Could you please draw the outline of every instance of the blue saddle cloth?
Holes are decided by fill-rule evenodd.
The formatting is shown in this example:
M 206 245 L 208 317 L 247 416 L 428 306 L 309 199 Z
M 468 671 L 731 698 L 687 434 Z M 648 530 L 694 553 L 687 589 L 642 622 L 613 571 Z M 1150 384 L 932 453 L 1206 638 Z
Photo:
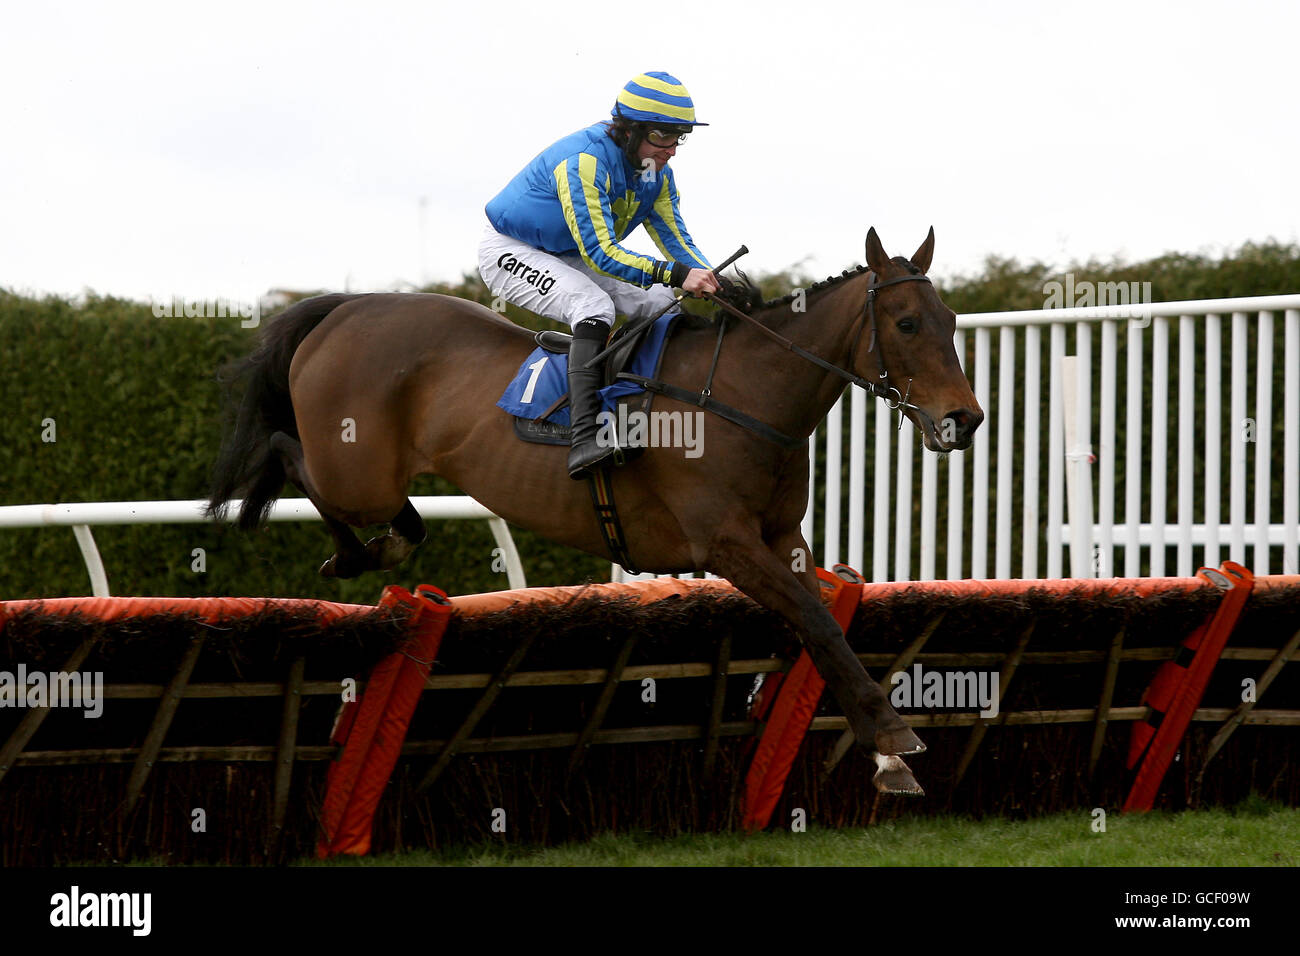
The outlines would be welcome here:
M 497 403 L 498 407 L 517 417 L 530 420 L 538 418 L 568 391 L 567 369 L 569 356 L 547 352 L 539 346 L 525 360 Z M 669 328 L 677 314 L 661 316 L 653 323 L 629 365 L 623 370 L 646 377 L 653 377 L 665 345 Z M 599 390 L 603 408 L 614 412 L 619 398 L 645 391 L 642 386 L 634 382 L 618 381 Z M 568 405 L 551 415 L 547 420 L 567 427 L 570 423 Z

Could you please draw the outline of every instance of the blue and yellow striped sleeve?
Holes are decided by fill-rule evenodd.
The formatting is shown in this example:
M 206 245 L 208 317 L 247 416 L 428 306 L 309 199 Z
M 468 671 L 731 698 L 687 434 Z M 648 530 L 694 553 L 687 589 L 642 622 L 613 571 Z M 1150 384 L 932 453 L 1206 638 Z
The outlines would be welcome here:
M 645 224 L 645 228 L 661 252 L 670 260 L 683 263 L 692 268 L 712 269 L 711 265 L 695 246 L 680 215 L 679 200 L 674 177 L 669 167 L 665 167 L 660 174 L 661 187 Z
M 645 288 L 666 280 L 671 265 L 630 251 L 614 240 L 614 221 L 608 195 L 609 175 L 600 165 L 597 157 L 588 153 L 580 153 L 555 166 L 553 174 L 564 217 L 584 262 L 594 270 Z

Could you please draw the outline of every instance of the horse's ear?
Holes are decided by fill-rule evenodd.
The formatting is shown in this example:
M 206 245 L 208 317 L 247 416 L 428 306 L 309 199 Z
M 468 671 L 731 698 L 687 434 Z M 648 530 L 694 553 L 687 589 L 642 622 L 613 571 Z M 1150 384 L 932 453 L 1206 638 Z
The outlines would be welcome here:
M 889 259 L 873 227 L 871 227 L 867 235 L 865 248 L 867 263 L 870 269 L 879 275 L 884 271 Z
M 933 228 L 931 225 L 927 237 L 911 258 L 911 263 L 923 273 L 928 273 L 932 261 L 935 237 Z

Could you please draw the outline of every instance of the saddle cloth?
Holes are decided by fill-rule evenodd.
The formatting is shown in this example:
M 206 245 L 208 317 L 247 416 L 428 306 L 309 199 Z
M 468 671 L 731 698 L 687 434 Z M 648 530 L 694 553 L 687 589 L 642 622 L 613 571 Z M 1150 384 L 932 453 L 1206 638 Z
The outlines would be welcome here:
M 496 405 L 517 418 L 528 420 L 538 419 L 568 391 L 568 355 L 549 352 L 539 346 L 524 361 Z M 656 320 L 645 333 L 643 340 L 628 364 L 620 370 L 647 377 L 655 377 L 671 325 L 678 315 L 665 315 Z M 634 382 L 616 380 L 599 390 L 603 409 L 616 412 L 619 399 L 644 392 L 644 387 Z M 570 423 L 568 404 L 547 417 L 546 421 L 567 428 Z

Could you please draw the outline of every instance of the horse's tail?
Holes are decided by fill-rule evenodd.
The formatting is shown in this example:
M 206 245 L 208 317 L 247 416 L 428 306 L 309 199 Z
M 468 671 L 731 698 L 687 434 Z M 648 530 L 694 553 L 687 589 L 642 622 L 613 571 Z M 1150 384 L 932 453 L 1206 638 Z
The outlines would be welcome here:
M 335 307 L 356 298 L 356 294 L 327 294 L 300 301 L 273 319 L 266 327 L 257 348 L 251 354 L 226 366 L 218 376 L 225 389 L 227 417 L 221 448 L 213 468 L 206 514 L 210 518 L 223 519 L 230 499 L 243 495 L 239 527 L 250 531 L 263 523 L 287 478 L 280 455 L 270 447 L 270 438 L 277 430 L 298 438 L 288 379 L 291 360 L 301 342 Z M 236 399 L 236 382 L 244 381 L 243 398 Z

